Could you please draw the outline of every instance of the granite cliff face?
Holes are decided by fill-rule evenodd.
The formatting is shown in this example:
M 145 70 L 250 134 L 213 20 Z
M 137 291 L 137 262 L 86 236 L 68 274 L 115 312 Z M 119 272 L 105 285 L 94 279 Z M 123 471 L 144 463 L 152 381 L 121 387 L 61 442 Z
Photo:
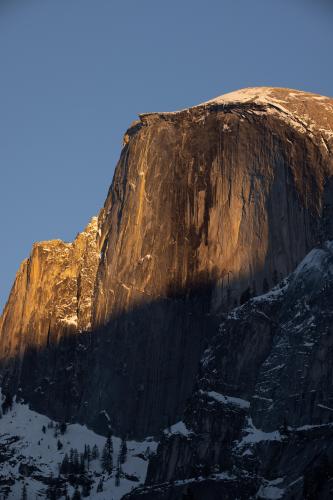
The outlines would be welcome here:
M 330 241 L 321 248 L 312 250 L 297 268 L 295 272 L 269 293 L 255 298 L 225 316 L 217 333 L 203 355 L 195 389 L 188 403 L 182 420 L 165 431 L 156 455 L 150 463 L 145 487 L 138 490 L 128 497 L 148 500 L 181 499 L 265 499 L 324 499 L 333 497 L 333 427 L 332 416 L 333 406 L 332 365 L 333 331 L 332 327 L 333 271 L 333 245 Z
M 52 416 L 85 422 L 101 431 L 112 425 L 116 431 L 140 436 L 154 433 L 181 418 L 186 400 L 191 394 L 201 354 L 220 323 L 221 314 L 249 298 L 271 287 L 292 271 L 312 247 L 332 237 L 331 216 L 333 157 L 333 100 L 321 96 L 283 89 L 258 88 L 232 93 L 192 108 L 174 113 L 153 113 L 141 115 L 125 134 L 122 152 L 104 207 L 84 232 L 71 244 L 55 241 L 35 245 L 31 257 L 22 264 L 0 321 L 0 349 L 2 384 L 22 393 L 35 408 Z
M 126 134 L 127 145 L 123 150 L 110 193 L 100 217 L 102 259 L 99 267 L 94 308 L 94 326 L 105 325 L 114 313 L 135 305 L 180 293 L 202 286 L 208 286 L 213 293 L 209 301 L 210 313 L 231 307 L 248 285 L 253 286 L 259 291 L 265 277 L 271 285 L 274 272 L 284 276 L 294 269 L 298 262 L 322 235 L 321 218 L 324 206 L 324 190 L 333 166 L 331 154 L 332 144 L 333 101 L 322 97 L 280 90 L 253 89 L 230 95 L 191 109 L 176 113 L 145 114 Z
M 26 349 L 30 346 L 34 346 L 43 349 L 51 343 L 56 343 L 59 339 L 67 334 L 91 329 L 91 310 L 95 280 L 99 258 L 96 241 L 97 233 L 97 218 L 94 217 L 83 232 L 79 234 L 73 243 L 65 243 L 60 240 L 55 240 L 36 243 L 29 258 L 22 263 L 19 270 L 7 304 L 1 318 L 1 357 L 4 362 L 9 361 L 13 357 L 22 358 Z

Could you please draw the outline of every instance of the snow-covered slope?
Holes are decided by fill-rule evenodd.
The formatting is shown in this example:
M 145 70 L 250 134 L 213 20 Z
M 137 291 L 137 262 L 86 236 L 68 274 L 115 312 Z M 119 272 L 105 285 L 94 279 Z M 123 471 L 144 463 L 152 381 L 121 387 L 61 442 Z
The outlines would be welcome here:
M 333 123 L 332 119 L 333 107 L 333 99 L 328 97 L 306 92 L 291 89 L 267 87 L 253 87 L 231 92 L 217 97 L 198 106 L 208 107 L 214 105 L 239 105 L 244 106 L 254 104 L 264 107 L 265 112 L 278 113 L 281 119 L 301 132 L 311 135 L 316 131 L 322 134 L 323 143 L 327 146 L 326 141 L 332 141 L 333 137 Z
M 293 89 L 272 87 L 251 87 L 237 90 L 216 97 L 193 107 L 174 112 L 154 113 L 145 113 L 139 116 L 142 118 L 156 114 L 160 114 L 164 116 L 170 116 L 194 110 L 204 108 L 208 110 L 217 106 L 233 109 L 238 108 L 240 115 L 244 119 L 246 113 L 257 115 L 272 114 L 299 132 L 314 138 L 315 134 L 321 138 L 321 144 L 327 152 L 331 152 L 333 147 L 333 99 L 329 97 Z M 228 132 L 228 126 L 226 125 L 224 130 Z
M 83 454 L 85 446 L 89 445 L 91 449 L 96 445 L 101 457 L 106 438 L 93 432 L 86 427 L 78 424 L 68 425 L 63 435 L 57 427 L 56 423 L 44 416 L 29 409 L 28 405 L 14 402 L 12 409 L 2 416 L 0 420 L 0 499 L 8 490 L 8 500 L 17 500 L 21 498 L 24 483 L 27 488 L 28 499 L 47 498 L 47 486 L 51 477 L 55 478 L 60 477 L 70 497 L 74 494 L 74 487 L 70 483 L 70 476 L 59 475 L 59 467 L 66 453 L 70 455 L 71 448 L 76 449 Z M 114 466 L 112 474 L 103 473 L 99 457 L 90 461 L 89 468 L 84 475 L 92 482 L 89 498 L 101 500 L 118 500 L 145 480 L 149 454 L 153 453 L 156 449 L 157 443 L 150 438 L 140 442 L 127 441 L 127 459 L 122 466 L 122 473 L 119 486 L 115 485 L 116 466 L 120 449 L 121 438 L 113 437 L 113 462 Z M 103 477 L 103 491 L 97 493 L 97 486 Z M 63 447 L 58 450 L 58 440 Z

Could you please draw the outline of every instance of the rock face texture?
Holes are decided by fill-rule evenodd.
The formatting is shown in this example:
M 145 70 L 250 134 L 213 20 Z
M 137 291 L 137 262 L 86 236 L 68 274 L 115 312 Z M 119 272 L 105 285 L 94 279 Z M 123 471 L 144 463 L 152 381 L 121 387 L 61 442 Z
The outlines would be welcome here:
M 174 113 L 153 113 L 141 115 L 125 134 L 123 150 L 104 207 L 88 228 L 71 245 L 59 241 L 37 244 L 29 260 L 22 264 L 0 322 L 0 350 L 2 385 L 22 392 L 35 408 L 52 416 L 85 422 L 101 431 L 112 425 L 116 432 L 130 433 L 138 437 L 156 432 L 181 418 L 186 400 L 191 394 L 201 355 L 225 312 L 252 296 L 270 288 L 293 270 L 312 247 L 332 237 L 331 214 L 333 159 L 333 100 L 322 96 L 283 89 L 255 88 L 232 93 L 192 108 Z
M 330 499 L 333 491 L 333 384 L 332 350 L 333 346 L 332 310 L 333 288 L 333 245 L 331 241 L 319 249 L 312 250 L 292 275 L 269 293 L 255 298 L 228 314 L 222 322 L 218 332 L 203 355 L 196 388 L 186 407 L 183 420 L 166 431 L 154 459 L 150 463 L 146 486 L 128 497 L 152 500 L 194 498 L 221 499 L 279 498 L 290 499 Z
M 94 217 L 83 232 L 79 234 L 73 243 L 65 243 L 60 240 L 55 240 L 36 243 L 29 258 L 22 263 L 19 270 L 7 304 L 1 318 L 0 324 L 1 338 L 1 358 L 3 363 L 10 362 L 12 358 L 22 358 L 27 348 L 31 346 L 42 349 L 49 345 L 57 342 L 67 334 L 91 329 L 91 310 L 95 280 L 99 258 L 96 241 L 97 235 L 97 218 Z

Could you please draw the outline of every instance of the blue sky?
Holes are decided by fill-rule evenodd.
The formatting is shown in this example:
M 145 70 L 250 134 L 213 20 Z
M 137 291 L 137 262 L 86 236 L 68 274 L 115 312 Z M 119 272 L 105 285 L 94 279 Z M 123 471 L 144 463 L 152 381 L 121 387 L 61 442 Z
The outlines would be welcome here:
M 333 96 L 332 31 L 333 11 L 328 0 L 167 0 L 126 0 L 0 0 L 0 195 L 1 223 L 0 308 L 4 304 L 19 264 L 29 254 L 33 241 L 55 238 L 72 240 L 103 204 L 120 151 L 123 132 L 139 112 L 170 110 L 186 107 L 241 87 L 261 85 L 286 86 Z

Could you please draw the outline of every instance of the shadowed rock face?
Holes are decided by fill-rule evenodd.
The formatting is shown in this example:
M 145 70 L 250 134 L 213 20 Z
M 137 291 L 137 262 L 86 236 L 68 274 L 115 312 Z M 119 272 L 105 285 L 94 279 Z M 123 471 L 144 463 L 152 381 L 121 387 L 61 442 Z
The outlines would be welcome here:
M 333 334 L 332 323 L 333 275 L 333 244 L 331 242 L 310 252 L 294 273 L 271 292 L 253 299 L 225 316 L 216 335 L 211 341 L 202 358 L 196 388 L 188 402 L 182 421 L 165 432 L 157 451 L 150 463 L 145 487 L 128 496 L 133 499 L 179 500 L 191 492 L 190 498 L 200 499 L 237 498 L 330 499 L 332 494 L 333 456 L 333 430 L 332 415 L 333 407 L 332 364 Z
M 22 264 L 0 322 L 0 352 L 3 368 L 3 383 L 21 387 L 26 397 L 40 410 L 55 416 L 82 420 L 102 430 L 107 423 L 107 413 L 116 430 L 140 435 L 154 432 L 179 416 L 191 391 L 200 356 L 207 340 L 214 332 L 218 315 L 236 305 L 240 299 L 269 287 L 289 273 L 315 244 L 330 236 L 332 154 L 333 101 L 324 97 L 289 90 L 264 88 L 239 91 L 181 112 L 144 114 L 126 133 L 122 152 L 106 202 L 97 219 L 71 244 L 55 241 L 36 245 L 29 260 Z M 61 396 L 65 389 L 69 398 Z

